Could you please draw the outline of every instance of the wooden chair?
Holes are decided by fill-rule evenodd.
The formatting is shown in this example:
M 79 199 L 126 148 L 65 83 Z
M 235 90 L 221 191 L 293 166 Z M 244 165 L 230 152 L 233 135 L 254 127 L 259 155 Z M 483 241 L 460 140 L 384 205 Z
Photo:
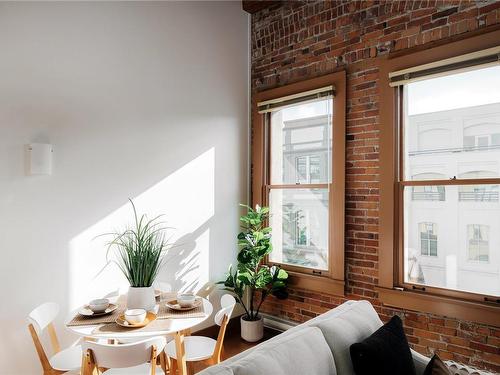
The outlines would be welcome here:
M 28 327 L 41 363 L 44 375 L 51 375 L 62 374 L 74 370 L 79 370 L 82 356 L 81 345 L 74 346 L 61 350 L 58 338 L 56 332 L 54 322 L 59 312 L 59 304 L 49 302 L 41 305 L 34 309 L 28 316 Z M 43 347 L 41 337 L 45 330 L 47 331 L 51 342 L 53 355 L 50 358 Z
M 84 355 L 82 361 L 82 375 L 98 375 L 102 374 L 102 370 L 105 369 L 105 375 L 155 375 L 157 368 L 157 360 L 166 345 L 166 339 L 163 337 L 154 337 L 142 341 L 117 345 L 89 341 L 85 341 L 82 345 Z
M 217 340 L 208 337 L 200 336 L 188 336 L 184 338 L 185 354 L 185 359 L 187 363 L 202 361 L 210 365 L 216 364 L 220 363 L 223 344 L 226 328 L 234 308 L 236 302 L 233 296 L 226 294 L 221 297 L 221 310 L 218 311 L 214 319 L 216 324 L 220 326 L 219 332 Z M 171 360 L 171 369 L 172 375 L 176 374 L 177 368 L 176 342 L 172 341 L 167 344 L 165 351 L 167 355 Z M 189 367 L 191 373 L 192 366 Z

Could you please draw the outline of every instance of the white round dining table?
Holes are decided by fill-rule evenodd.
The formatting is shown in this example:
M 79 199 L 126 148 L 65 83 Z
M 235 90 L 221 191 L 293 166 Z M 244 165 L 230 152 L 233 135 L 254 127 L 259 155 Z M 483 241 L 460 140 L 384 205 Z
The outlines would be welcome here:
M 142 331 L 137 329 L 132 329 L 129 331 L 123 331 L 113 332 L 99 329 L 109 323 L 103 324 L 102 323 L 86 325 L 69 326 L 68 324 L 75 316 L 78 312 L 78 309 L 70 313 L 65 324 L 66 328 L 71 332 L 81 337 L 95 339 L 110 339 L 130 341 L 134 341 L 156 336 L 161 336 L 174 335 L 176 342 L 176 352 L 178 365 L 178 369 L 181 375 L 187 374 L 187 367 L 185 359 L 184 336 L 189 333 L 190 329 L 206 320 L 212 315 L 213 309 L 213 305 L 205 298 L 203 298 L 204 311 L 205 313 L 203 317 L 180 318 L 159 319 L 155 320 L 155 330 Z

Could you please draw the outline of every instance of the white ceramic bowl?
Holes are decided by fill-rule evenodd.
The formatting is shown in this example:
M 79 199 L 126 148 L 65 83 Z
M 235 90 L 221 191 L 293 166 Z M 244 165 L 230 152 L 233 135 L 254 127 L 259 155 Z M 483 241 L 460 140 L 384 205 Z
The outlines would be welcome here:
M 146 318 L 147 313 L 146 310 L 142 309 L 127 309 L 124 314 L 125 318 L 126 321 L 131 324 L 138 324 L 143 322 Z
M 196 296 L 192 294 L 179 294 L 177 297 L 177 301 L 180 306 L 183 307 L 189 307 L 193 306 L 194 302 L 195 302 Z
M 109 300 L 107 299 L 96 299 L 89 302 L 89 308 L 95 313 L 101 313 L 105 311 L 109 306 Z

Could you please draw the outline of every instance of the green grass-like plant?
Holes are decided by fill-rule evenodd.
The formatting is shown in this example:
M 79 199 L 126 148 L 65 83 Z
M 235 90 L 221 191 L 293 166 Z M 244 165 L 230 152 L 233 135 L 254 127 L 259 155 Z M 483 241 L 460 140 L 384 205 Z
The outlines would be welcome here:
M 150 287 L 155 280 L 163 264 L 164 255 L 171 246 L 165 236 L 165 233 L 168 228 L 163 225 L 164 223 L 159 220 L 162 214 L 150 220 L 147 219 L 146 215 L 138 216 L 135 205 L 131 199 L 129 199 L 133 209 L 134 217 L 134 225 L 121 232 L 107 233 L 115 237 L 112 241 L 108 242 L 108 250 L 107 257 L 111 250 L 116 250 L 117 259 L 114 261 L 122 272 L 129 282 L 131 287 Z

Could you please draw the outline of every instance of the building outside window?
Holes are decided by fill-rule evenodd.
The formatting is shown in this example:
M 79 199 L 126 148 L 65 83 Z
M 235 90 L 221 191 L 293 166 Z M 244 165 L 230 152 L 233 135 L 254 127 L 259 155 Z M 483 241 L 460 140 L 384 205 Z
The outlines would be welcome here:
M 421 250 L 421 255 L 430 256 L 437 256 L 438 241 L 437 236 L 437 225 L 434 223 L 420 223 L 419 226 Z
M 472 224 L 467 226 L 467 243 L 468 259 L 473 261 L 488 262 L 489 260 L 489 226 L 476 224 Z

